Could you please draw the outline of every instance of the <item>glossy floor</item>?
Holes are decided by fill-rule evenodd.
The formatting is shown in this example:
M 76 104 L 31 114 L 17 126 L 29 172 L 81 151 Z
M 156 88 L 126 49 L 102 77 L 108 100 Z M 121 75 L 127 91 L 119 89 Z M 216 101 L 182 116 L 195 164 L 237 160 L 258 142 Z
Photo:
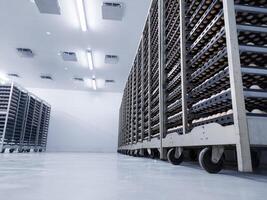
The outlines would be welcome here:
M 148 159 L 136 158 L 121 155 L 113 154 L 73 153 L 48 153 L 32 154 L 4 154 L 0 155 L 0 199 L 11 200 L 120 200 L 164 200 L 181 199 L 186 200 L 201 199 L 205 200 L 214 199 L 218 200 L 223 199 L 232 200 L 266 200 L 267 196 L 267 176 L 258 174 L 243 174 L 232 171 L 222 171 L 222 173 L 214 175 L 209 174 L 202 170 L 195 164 L 185 164 L 181 166 L 173 166 L 165 162 Z

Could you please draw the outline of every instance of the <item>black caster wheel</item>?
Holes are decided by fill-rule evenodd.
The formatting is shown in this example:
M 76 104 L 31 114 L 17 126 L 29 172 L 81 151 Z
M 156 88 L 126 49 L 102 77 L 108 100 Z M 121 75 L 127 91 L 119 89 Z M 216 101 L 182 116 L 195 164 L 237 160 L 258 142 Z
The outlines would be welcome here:
M 183 153 L 178 157 L 180 158 L 175 157 L 175 148 L 172 148 L 168 151 L 167 156 L 168 162 L 174 165 L 179 165 L 183 162 L 184 158 L 184 154 Z
M 205 148 L 200 152 L 199 156 L 199 160 L 200 166 L 208 172 L 211 173 L 216 173 L 220 172 L 223 168 L 223 166 L 224 160 L 222 155 L 221 159 L 216 163 L 215 164 L 212 160 L 212 149 L 210 148 Z
M 24 150 L 20 149 L 19 148 L 18 153 L 23 153 L 23 151 Z
M 150 152 L 149 156 L 151 159 L 155 159 L 156 157 L 154 150 L 151 149 L 151 154 Z
M 13 153 L 15 149 L 9 149 L 9 153 Z
M 191 149 L 190 151 L 189 149 L 189 157 L 191 161 L 197 161 L 198 157 L 198 155 L 197 150 L 195 150 Z
M 260 164 L 260 160 L 259 153 L 256 151 L 251 151 L 251 156 L 252 168 L 255 170 L 259 168 Z
M 39 148 L 39 152 L 42 152 L 44 150 L 40 149 Z
M 38 149 L 34 149 L 35 154 L 37 151 L 38 153 Z
M 5 153 L 5 149 L 2 149 L 1 153 Z
M 30 151 L 30 149 L 27 149 L 26 152 L 29 153 Z

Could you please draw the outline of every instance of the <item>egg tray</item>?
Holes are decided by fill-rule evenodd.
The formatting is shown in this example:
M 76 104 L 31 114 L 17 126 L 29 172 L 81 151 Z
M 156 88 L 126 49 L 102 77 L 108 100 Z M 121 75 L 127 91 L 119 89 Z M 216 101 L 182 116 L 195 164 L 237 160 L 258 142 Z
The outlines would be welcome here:
M 185 1 L 187 9 L 188 8 L 185 13 L 185 15 L 186 17 L 191 16 L 192 16 L 195 11 L 198 7 L 201 2 L 200 0 L 188 0 L 186 1 Z
M 219 51 L 225 47 L 226 46 L 226 42 L 224 28 L 222 28 L 210 41 L 206 46 L 193 56 L 193 57 L 188 63 L 189 66 L 193 68 L 197 68 L 199 66 L 203 65 Z
M 177 40 L 180 40 L 180 25 L 178 24 L 171 30 L 169 31 L 171 32 L 167 32 L 166 30 L 165 37 L 165 42 L 167 51 L 169 51 L 172 46 L 176 43 L 177 43 Z
M 174 99 L 180 99 L 181 97 L 181 86 L 177 86 L 179 87 L 175 88 L 176 89 L 171 92 L 172 93 L 167 93 L 167 98 L 166 99 L 167 101 L 166 102 L 168 103 L 172 101 Z
M 211 22 L 196 39 L 192 42 L 188 41 L 189 45 L 190 45 L 188 51 L 191 52 L 193 53 L 191 54 L 195 54 L 194 52 L 201 50 L 202 48 L 206 46 L 206 45 L 224 26 L 223 13 L 222 9 Z
M 176 22 L 177 18 L 179 18 L 179 12 L 180 8 L 179 3 L 175 3 L 169 10 L 168 7 L 166 11 L 165 9 L 165 23 L 167 26 L 166 25 L 166 30 L 170 30 L 170 26 Z
M 223 69 L 228 66 L 227 53 L 227 49 L 225 48 L 221 50 L 217 53 L 217 54 L 202 66 L 192 73 L 190 78 L 189 81 L 190 82 L 193 84 L 197 85 L 204 81 L 204 80 L 209 78 L 211 77 L 219 71 Z
M 170 104 L 167 104 L 166 113 L 169 113 L 180 112 L 182 108 L 182 101 L 183 100 L 179 99 Z
M 170 62 L 172 62 L 173 59 L 180 59 L 180 40 L 176 40 L 176 41 L 171 47 L 169 51 L 167 48 L 166 53 L 166 57 L 167 63 Z
M 239 32 L 238 35 L 239 44 L 242 45 L 248 45 L 263 46 L 267 44 L 267 29 L 266 27 L 258 28 L 258 30 L 256 28 L 258 27 L 253 26 L 238 26 L 238 28 L 243 28 L 243 30 L 238 29 Z M 246 28 L 250 30 L 248 30 L 247 31 L 245 27 L 248 27 Z M 255 32 L 257 31 L 261 31 L 262 32 Z
M 159 105 L 157 105 L 152 109 L 151 110 L 151 115 L 152 115 L 156 114 L 159 110 Z
M 267 68 L 261 67 L 263 68 L 255 67 L 243 67 L 242 66 L 241 71 L 243 75 L 243 85 L 248 88 L 253 85 L 257 85 L 261 88 L 263 89 L 267 89 Z
M 169 69 L 173 67 L 179 63 L 180 61 L 180 52 L 177 52 L 177 54 L 173 54 L 171 58 L 167 60 L 166 65 L 166 69 Z
M 167 117 L 166 122 L 167 120 L 167 124 L 179 123 L 182 122 L 182 112 L 178 113 L 177 113 L 174 115 Z
M 175 77 L 170 81 L 167 82 L 167 88 L 166 86 L 167 91 L 171 91 L 176 87 L 179 85 L 180 85 L 181 81 L 181 76 L 177 76 Z
M 187 36 L 188 40 L 193 41 L 195 40 L 212 20 L 212 19 L 216 17 L 216 16 L 222 9 L 222 3 L 219 1 L 221 0 L 214 0 L 207 10 L 201 16 L 201 17 L 196 24 L 190 24 L 190 27 L 188 27 L 189 32 Z
M 230 90 L 229 90 L 222 92 L 214 96 L 197 103 L 192 106 L 190 110 L 190 113 L 194 113 L 198 114 L 199 113 L 203 114 L 203 113 L 207 114 L 218 113 L 218 111 L 230 109 L 232 101 L 231 100 L 231 94 Z
M 166 43 L 168 47 L 169 45 L 174 43 L 178 38 L 180 34 L 180 19 L 179 17 L 175 19 L 177 20 L 175 21 L 171 24 L 171 27 L 165 26 L 166 27 L 165 29 L 165 33 Z
M 226 126 L 234 124 L 233 115 L 234 114 L 225 114 L 227 115 L 220 116 L 215 118 L 209 119 L 199 122 L 194 123 L 192 124 L 192 128 L 204 125 L 206 124 L 215 123 L 219 124 L 223 126 Z
M 165 0 L 165 4 L 164 9 L 165 7 L 165 12 L 168 13 L 172 14 L 177 12 L 178 10 L 179 12 L 179 2 L 176 0 Z
M 176 127 L 168 129 L 167 130 L 167 135 L 172 133 L 176 133 L 180 135 L 183 134 L 183 128 L 181 127 L 177 128 Z
M 266 24 L 267 10 L 267 8 L 251 7 L 249 6 L 235 5 L 236 15 L 236 20 L 237 24 L 248 24 L 256 26 L 260 26 Z
M 230 87 L 229 72 L 228 67 L 221 71 L 220 71 L 212 77 L 208 79 L 204 82 L 197 86 L 198 87 L 193 88 L 191 92 L 189 92 L 189 98 L 191 98 L 192 99 L 194 103 L 200 100 L 201 99 L 208 97 L 217 93 L 217 92 Z
M 170 80 L 174 78 L 175 76 L 180 75 L 181 68 L 180 67 L 180 63 L 179 63 L 170 69 L 166 69 L 166 65 L 165 67 L 165 71 L 167 72 L 167 79 Z
M 195 12 L 191 12 L 189 16 L 188 14 L 187 16 L 189 19 L 188 18 L 187 26 L 189 29 L 194 27 L 194 26 L 198 21 L 201 17 L 204 12 L 205 14 L 205 12 L 210 6 L 213 2 L 211 1 L 200 1 L 199 5 L 198 5 L 194 11 Z
M 245 89 L 244 92 L 246 107 L 246 108 L 248 111 L 252 111 L 254 109 L 258 109 L 267 113 L 267 90 L 259 90 L 249 89 Z
M 267 1 L 265 0 L 235 0 L 235 2 L 234 0 L 235 4 L 239 4 L 253 6 L 263 7 L 267 7 Z

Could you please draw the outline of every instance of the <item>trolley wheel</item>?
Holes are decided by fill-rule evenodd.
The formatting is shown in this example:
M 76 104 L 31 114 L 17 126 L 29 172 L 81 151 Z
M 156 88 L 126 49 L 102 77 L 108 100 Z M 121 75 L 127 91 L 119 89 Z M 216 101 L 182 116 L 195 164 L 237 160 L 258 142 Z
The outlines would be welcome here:
M 12 153 L 13 153 L 15 149 L 9 149 L 9 152 Z
M 168 151 L 167 156 L 168 162 L 174 165 L 179 165 L 183 162 L 184 158 L 184 154 L 183 153 L 178 157 L 180 158 L 176 158 L 175 155 L 175 148 L 172 148 Z
M 30 149 L 27 149 L 26 152 L 29 153 L 30 151 Z
M 212 149 L 210 148 L 205 148 L 200 152 L 199 156 L 199 160 L 200 166 L 208 172 L 211 173 L 217 173 L 221 171 L 223 167 L 223 155 L 221 158 L 217 163 L 212 162 Z
M 34 149 L 35 154 L 37 151 L 38 153 L 38 149 Z
M 44 150 L 40 149 L 39 148 L 39 152 L 42 152 Z
M 252 167 L 254 170 L 258 168 L 259 168 L 260 164 L 260 160 L 259 155 L 257 151 L 251 151 L 251 157 Z
M 5 149 L 2 149 L 1 153 L 5 153 Z
M 18 149 L 18 153 L 23 153 L 23 149 Z
M 154 150 L 151 149 L 151 153 L 149 154 L 149 158 L 153 159 L 157 158 L 156 157 Z

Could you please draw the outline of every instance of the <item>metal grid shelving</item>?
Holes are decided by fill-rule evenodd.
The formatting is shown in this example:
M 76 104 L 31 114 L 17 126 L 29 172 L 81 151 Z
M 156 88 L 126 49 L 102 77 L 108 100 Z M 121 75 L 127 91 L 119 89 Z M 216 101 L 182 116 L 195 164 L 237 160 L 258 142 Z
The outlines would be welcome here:
M 118 151 L 125 154 L 154 157 L 159 153 L 160 159 L 165 159 L 174 164 L 180 164 L 183 160 L 185 151 L 196 152 L 200 149 L 199 158 L 200 165 L 209 172 L 214 173 L 221 171 L 225 149 L 235 152 L 239 171 L 252 171 L 252 167 L 256 167 L 259 160 L 259 151 L 267 147 L 267 88 L 267 0 L 239 0 L 153 0 L 151 5 L 135 60 L 125 88 L 120 114 L 119 142 Z
M 0 134 L 1 140 L 0 147 L 0 151 L 4 153 L 7 148 L 11 153 L 16 150 L 20 152 L 24 151 L 28 152 L 32 149 L 35 151 L 42 151 L 46 149 L 46 142 L 48 130 L 49 121 L 50 113 L 50 107 L 48 104 L 29 93 L 18 85 L 13 83 L 6 83 L 0 85 Z

